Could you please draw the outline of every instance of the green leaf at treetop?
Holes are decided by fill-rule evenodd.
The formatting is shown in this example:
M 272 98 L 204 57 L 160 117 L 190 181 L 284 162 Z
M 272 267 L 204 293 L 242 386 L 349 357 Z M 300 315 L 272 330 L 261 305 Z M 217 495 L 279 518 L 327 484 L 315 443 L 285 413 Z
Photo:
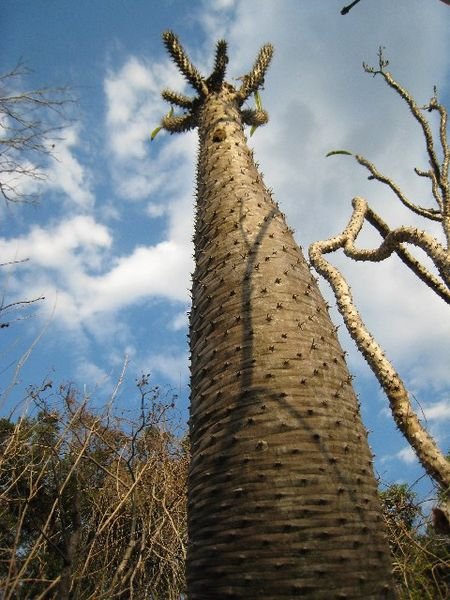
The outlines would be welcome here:
M 327 153 L 326 156 L 327 157 L 335 155 L 348 155 L 352 156 L 353 155 L 350 151 L 344 150 L 334 150 Z

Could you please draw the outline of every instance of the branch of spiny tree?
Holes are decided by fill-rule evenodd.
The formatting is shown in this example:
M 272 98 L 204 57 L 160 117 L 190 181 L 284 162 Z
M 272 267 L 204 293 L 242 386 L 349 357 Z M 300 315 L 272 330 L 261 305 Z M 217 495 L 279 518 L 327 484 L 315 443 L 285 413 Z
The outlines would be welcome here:
M 323 256 L 341 249 L 350 258 L 358 261 L 381 262 L 395 253 L 420 279 L 446 302 L 450 304 L 450 197 L 449 174 L 450 151 L 447 141 L 447 110 L 437 99 L 436 91 L 428 104 L 421 108 L 408 91 L 402 87 L 386 69 L 389 63 L 384 57 L 380 48 L 378 69 L 363 65 L 366 72 L 383 77 L 386 82 L 406 103 L 422 130 L 430 167 L 428 171 L 415 168 L 417 176 L 428 178 L 431 183 L 431 197 L 436 207 L 423 207 L 410 200 L 393 180 L 380 172 L 372 163 L 362 156 L 356 155 L 356 161 L 370 171 L 370 178 L 388 186 L 404 206 L 423 218 L 441 223 L 446 244 L 442 244 L 424 229 L 404 225 L 392 230 L 363 198 L 357 197 L 353 199 L 353 213 L 346 227 L 341 234 L 327 240 L 314 242 L 310 247 L 309 254 L 312 265 L 331 284 L 339 310 L 350 334 L 387 395 L 395 422 L 415 451 L 418 458 L 428 474 L 441 487 L 441 511 L 450 517 L 448 494 L 450 487 L 450 464 L 414 412 L 407 388 L 360 315 L 354 302 L 349 285 L 340 271 Z M 361 249 L 356 246 L 356 240 L 365 222 L 370 223 L 381 235 L 383 242 L 375 249 Z M 420 248 L 431 260 L 438 273 L 433 273 L 406 249 L 407 244 Z M 439 116 L 439 149 L 436 144 L 430 124 L 424 115 L 424 111 L 437 112 Z M 351 154 L 346 152 L 331 152 L 330 154 Z

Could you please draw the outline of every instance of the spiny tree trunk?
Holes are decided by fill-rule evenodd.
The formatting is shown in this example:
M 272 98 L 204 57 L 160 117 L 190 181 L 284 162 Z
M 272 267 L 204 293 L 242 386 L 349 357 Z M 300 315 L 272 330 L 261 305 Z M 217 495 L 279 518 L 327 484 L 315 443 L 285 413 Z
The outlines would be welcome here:
M 168 31 L 163 37 L 170 54 L 199 95 L 193 100 L 165 90 L 163 97 L 188 111 L 181 117 L 166 116 L 161 125 L 172 132 L 199 126 L 200 148 L 197 179 L 197 209 L 195 229 L 195 271 L 193 279 L 190 331 L 191 361 L 191 408 L 190 429 L 192 457 L 188 486 L 188 514 L 189 542 L 187 564 L 188 596 L 190 600 L 234 598 L 394 598 L 389 551 L 385 537 L 369 447 L 344 357 L 324 301 L 297 244 L 257 170 L 243 132 L 243 123 L 258 125 L 268 119 L 263 111 L 241 110 L 242 103 L 261 86 L 272 52 L 271 46 L 264 46 L 253 68 L 238 90 L 223 81 L 226 61 L 226 43 L 218 42 L 214 73 L 206 79 L 192 66 L 174 35 Z

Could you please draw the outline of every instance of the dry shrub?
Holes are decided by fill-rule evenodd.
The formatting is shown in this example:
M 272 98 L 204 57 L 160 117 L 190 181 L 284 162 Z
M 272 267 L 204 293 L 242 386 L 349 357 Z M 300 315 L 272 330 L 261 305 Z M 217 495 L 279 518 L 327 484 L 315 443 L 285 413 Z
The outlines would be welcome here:
M 23 416 L 14 422 L 8 419 L 0 419 L 0 587 L 2 600 L 35 598 L 48 599 L 111 599 L 115 598 L 178 599 L 184 588 L 184 567 L 186 536 L 185 486 L 188 460 L 188 449 L 185 438 L 179 437 L 175 421 L 174 398 L 157 387 L 150 387 L 147 375 L 138 382 L 140 409 L 133 417 L 119 415 L 110 405 L 97 411 L 70 386 L 62 386 L 54 393 L 51 383 L 29 390 L 29 396 L 37 410 L 33 416 Z

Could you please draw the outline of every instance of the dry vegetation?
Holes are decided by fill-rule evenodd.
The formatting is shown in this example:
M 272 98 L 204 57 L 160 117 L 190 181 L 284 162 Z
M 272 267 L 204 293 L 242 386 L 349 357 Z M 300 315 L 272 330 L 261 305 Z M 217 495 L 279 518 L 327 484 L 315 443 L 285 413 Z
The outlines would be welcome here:
M 185 513 L 185 485 L 188 456 L 186 441 L 178 436 L 174 426 L 174 403 L 158 388 L 149 386 L 148 377 L 143 377 L 138 384 L 142 409 L 130 419 L 115 415 L 110 405 L 99 413 L 70 386 L 61 386 L 55 394 L 50 383 L 28 392 L 37 412 L 31 417 L 24 416 L 15 422 L 3 418 L 0 422 L 0 585 L 2 600 L 41 598 L 67 599 L 162 598 L 169 600 L 179 598 L 184 586 L 184 566 L 186 536 Z

